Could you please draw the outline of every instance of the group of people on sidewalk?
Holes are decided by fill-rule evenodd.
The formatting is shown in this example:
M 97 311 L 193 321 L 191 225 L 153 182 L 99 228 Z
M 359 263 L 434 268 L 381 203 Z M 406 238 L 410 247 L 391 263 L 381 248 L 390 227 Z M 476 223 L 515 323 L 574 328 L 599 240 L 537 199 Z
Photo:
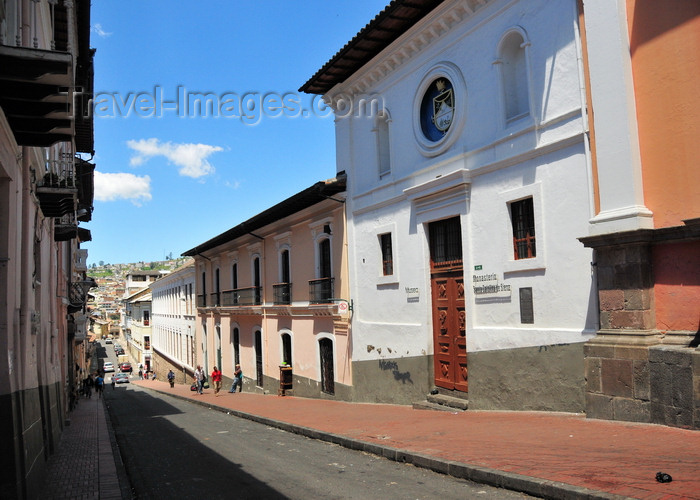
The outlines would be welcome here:
M 208 387 L 208 383 L 206 371 L 198 364 L 193 375 L 193 383 L 191 389 L 195 391 L 199 394 L 203 394 L 203 389 Z M 237 388 L 242 392 L 243 377 L 243 373 L 239 364 L 236 364 L 231 389 L 227 392 L 231 393 L 235 393 Z M 211 378 L 214 388 L 215 395 L 218 396 L 222 385 L 222 373 L 215 365 L 211 374 Z M 168 375 L 168 379 L 171 380 L 171 371 Z
M 87 398 L 91 398 L 93 387 L 99 398 L 102 395 L 104 386 L 104 378 L 100 372 L 96 372 L 95 374 L 88 374 L 86 378 L 82 382 L 82 386 L 80 390 L 80 393 Z

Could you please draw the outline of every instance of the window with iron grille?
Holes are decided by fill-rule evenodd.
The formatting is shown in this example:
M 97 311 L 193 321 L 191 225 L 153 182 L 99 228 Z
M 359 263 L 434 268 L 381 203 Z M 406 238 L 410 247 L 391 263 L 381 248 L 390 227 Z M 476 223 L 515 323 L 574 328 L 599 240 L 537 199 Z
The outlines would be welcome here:
M 446 264 L 452 262 L 462 262 L 461 226 L 459 217 L 455 217 L 449 219 L 438 221 L 431 223 L 429 227 L 430 249 L 431 259 L 434 265 Z
M 513 232 L 513 237 L 514 259 L 516 260 L 532 258 L 536 257 L 535 230 L 533 200 L 532 198 L 527 198 L 510 204 L 511 219 Z
M 381 235 L 380 236 L 380 241 L 382 257 L 382 268 L 384 276 L 388 276 L 393 274 L 393 259 L 392 242 L 391 233 L 386 233 Z

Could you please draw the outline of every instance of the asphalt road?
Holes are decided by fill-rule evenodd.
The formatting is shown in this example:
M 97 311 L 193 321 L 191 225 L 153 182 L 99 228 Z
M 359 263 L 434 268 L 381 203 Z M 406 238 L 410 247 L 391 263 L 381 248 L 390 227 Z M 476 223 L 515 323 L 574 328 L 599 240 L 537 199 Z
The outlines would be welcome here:
M 109 384 L 110 374 L 106 375 L 105 398 L 123 462 L 130 480 L 134 499 L 206 498 L 211 499 L 438 499 L 524 499 L 527 495 L 482 485 L 440 474 L 287 432 L 126 384 L 118 385 L 114 391 Z M 111 345 L 105 345 L 106 360 L 117 361 Z

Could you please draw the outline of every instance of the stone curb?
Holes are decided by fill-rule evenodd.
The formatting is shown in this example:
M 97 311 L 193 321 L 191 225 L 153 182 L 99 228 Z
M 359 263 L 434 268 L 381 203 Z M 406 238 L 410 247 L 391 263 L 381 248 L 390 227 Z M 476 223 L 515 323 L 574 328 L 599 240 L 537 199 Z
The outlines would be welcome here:
M 401 463 L 405 463 L 461 479 L 465 479 L 478 483 L 524 493 L 533 496 L 554 500 L 631 500 L 629 497 L 602 492 L 555 481 L 551 481 L 494 469 L 441 459 L 413 452 L 367 442 L 280 421 L 220 406 L 200 400 L 196 400 L 158 389 L 139 385 L 139 387 L 198 405 L 206 408 L 249 420 L 310 438 L 332 443 L 350 449 L 368 453 Z

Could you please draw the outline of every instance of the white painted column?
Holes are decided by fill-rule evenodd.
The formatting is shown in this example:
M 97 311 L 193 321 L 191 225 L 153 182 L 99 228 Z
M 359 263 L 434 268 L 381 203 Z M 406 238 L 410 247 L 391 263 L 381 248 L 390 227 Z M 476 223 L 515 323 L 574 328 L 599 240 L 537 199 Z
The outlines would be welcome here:
M 584 11 L 595 134 L 600 212 L 591 220 L 590 234 L 601 234 L 645 228 L 653 228 L 652 212 L 644 206 L 641 162 L 637 124 L 633 76 L 630 53 L 625 0 L 584 0 Z

